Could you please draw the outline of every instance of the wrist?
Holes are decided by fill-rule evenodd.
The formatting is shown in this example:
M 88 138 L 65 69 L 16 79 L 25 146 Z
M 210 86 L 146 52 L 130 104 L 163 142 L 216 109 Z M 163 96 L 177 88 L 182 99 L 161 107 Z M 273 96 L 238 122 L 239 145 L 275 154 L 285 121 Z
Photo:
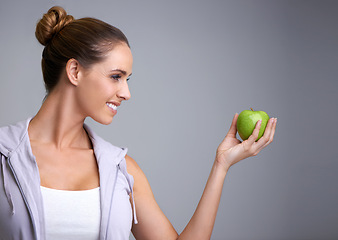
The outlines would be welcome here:
M 232 165 L 229 165 L 223 158 L 222 160 L 220 159 L 216 156 L 214 165 L 215 165 L 216 168 L 219 168 L 226 172 L 228 171 L 231 166 Z

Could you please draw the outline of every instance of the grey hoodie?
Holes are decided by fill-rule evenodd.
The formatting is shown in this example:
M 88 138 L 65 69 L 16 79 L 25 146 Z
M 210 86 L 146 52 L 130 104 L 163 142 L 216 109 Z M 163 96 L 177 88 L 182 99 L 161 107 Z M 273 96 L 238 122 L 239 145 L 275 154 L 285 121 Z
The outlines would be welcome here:
M 18 123 L 0 128 L 0 158 L 1 160 L 0 169 L 0 240 L 34 240 L 45 240 L 45 225 L 43 203 L 40 187 L 40 179 L 38 167 L 31 149 L 28 133 L 28 125 L 32 118 L 32 117 Z M 84 127 L 88 134 L 91 140 L 99 169 L 100 183 L 100 201 L 101 211 L 100 234 L 100 240 L 107 239 L 121 240 L 128 239 L 130 234 L 132 219 L 137 223 L 136 212 L 131 213 L 135 207 L 133 196 L 133 177 L 127 173 L 125 157 L 127 150 L 126 148 L 118 148 L 98 136 L 84 123 Z M 130 204 L 129 197 L 130 192 L 132 196 L 133 208 Z

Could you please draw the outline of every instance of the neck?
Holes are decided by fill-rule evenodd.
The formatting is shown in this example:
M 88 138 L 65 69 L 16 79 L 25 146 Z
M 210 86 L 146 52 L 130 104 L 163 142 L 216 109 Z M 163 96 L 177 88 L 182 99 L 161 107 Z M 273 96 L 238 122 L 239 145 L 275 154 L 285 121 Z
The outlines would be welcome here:
M 77 110 L 76 102 L 70 88 L 64 88 L 60 89 L 55 89 L 49 94 L 38 112 L 29 124 L 28 133 L 29 131 L 30 140 L 53 145 L 56 148 L 60 150 L 64 148 L 90 148 L 90 141 L 83 127 L 84 121 L 86 117 Z

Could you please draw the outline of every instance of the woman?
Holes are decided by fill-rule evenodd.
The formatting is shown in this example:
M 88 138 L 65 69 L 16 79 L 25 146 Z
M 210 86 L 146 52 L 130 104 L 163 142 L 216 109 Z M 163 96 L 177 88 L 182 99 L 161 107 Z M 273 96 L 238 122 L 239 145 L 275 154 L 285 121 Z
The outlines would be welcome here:
M 132 56 L 127 39 L 120 30 L 97 19 L 87 18 L 75 20 L 60 7 L 53 7 L 45 14 L 36 27 L 36 36 L 39 42 L 45 46 L 42 56 L 42 69 L 47 95 L 39 111 L 34 117 L 10 126 L 0 128 L 0 151 L 1 161 L 0 194 L 0 239 L 128 239 L 131 229 L 136 239 L 210 239 L 219 203 L 225 176 L 230 167 L 241 160 L 257 154 L 273 140 L 277 120 L 271 117 L 261 140 L 256 141 L 260 126 L 260 121 L 249 139 L 241 143 L 236 137 L 236 123 L 238 115 L 235 115 L 228 133 L 217 149 L 215 160 L 203 194 L 196 210 L 183 232 L 179 235 L 157 205 L 146 177 L 135 161 L 126 154 L 127 149 L 115 147 L 98 136 L 83 122 L 87 116 L 102 124 L 110 124 L 120 104 L 130 98 L 130 94 L 127 82 L 132 73 Z

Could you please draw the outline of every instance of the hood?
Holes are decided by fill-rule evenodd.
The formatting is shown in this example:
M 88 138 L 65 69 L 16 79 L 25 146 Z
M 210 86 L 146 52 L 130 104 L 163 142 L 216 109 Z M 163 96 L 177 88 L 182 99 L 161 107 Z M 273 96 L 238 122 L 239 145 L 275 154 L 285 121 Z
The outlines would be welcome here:
M 12 215 L 16 214 L 15 213 L 15 209 L 9 184 L 9 178 L 10 178 L 9 174 L 6 170 L 8 165 L 6 160 L 12 156 L 21 145 L 24 141 L 27 131 L 29 122 L 33 118 L 31 117 L 27 119 L 12 125 L 5 126 L 0 128 L 0 151 L 2 175 L 3 179 L 5 193 L 12 210 Z
M 122 160 L 124 159 L 128 149 L 124 147 L 118 147 L 113 145 L 96 134 L 88 125 L 84 123 L 84 128 L 86 131 L 92 143 L 95 155 L 97 159 L 99 165 L 103 165 L 108 164 L 107 167 L 111 164 L 111 160 L 114 160 L 115 165 L 119 165 Z M 106 160 L 102 155 L 104 154 L 106 158 L 107 157 L 109 158 L 107 159 Z M 105 161 L 104 162 L 100 161 L 102 160 L 105 159 Z M 102 166 L 100 167 L 104 167 L 106 166 Z
M 11 154 L 13 152 L 19 147 L 22 142 L 24 138 L 26 133 L 27 133 L 28 125 L 32 117 L 31 117 L 27 119 L 19 122 L 18 123 L 6 126 L 0 128 L 0 151 L 5 157 L 9 157 Z

